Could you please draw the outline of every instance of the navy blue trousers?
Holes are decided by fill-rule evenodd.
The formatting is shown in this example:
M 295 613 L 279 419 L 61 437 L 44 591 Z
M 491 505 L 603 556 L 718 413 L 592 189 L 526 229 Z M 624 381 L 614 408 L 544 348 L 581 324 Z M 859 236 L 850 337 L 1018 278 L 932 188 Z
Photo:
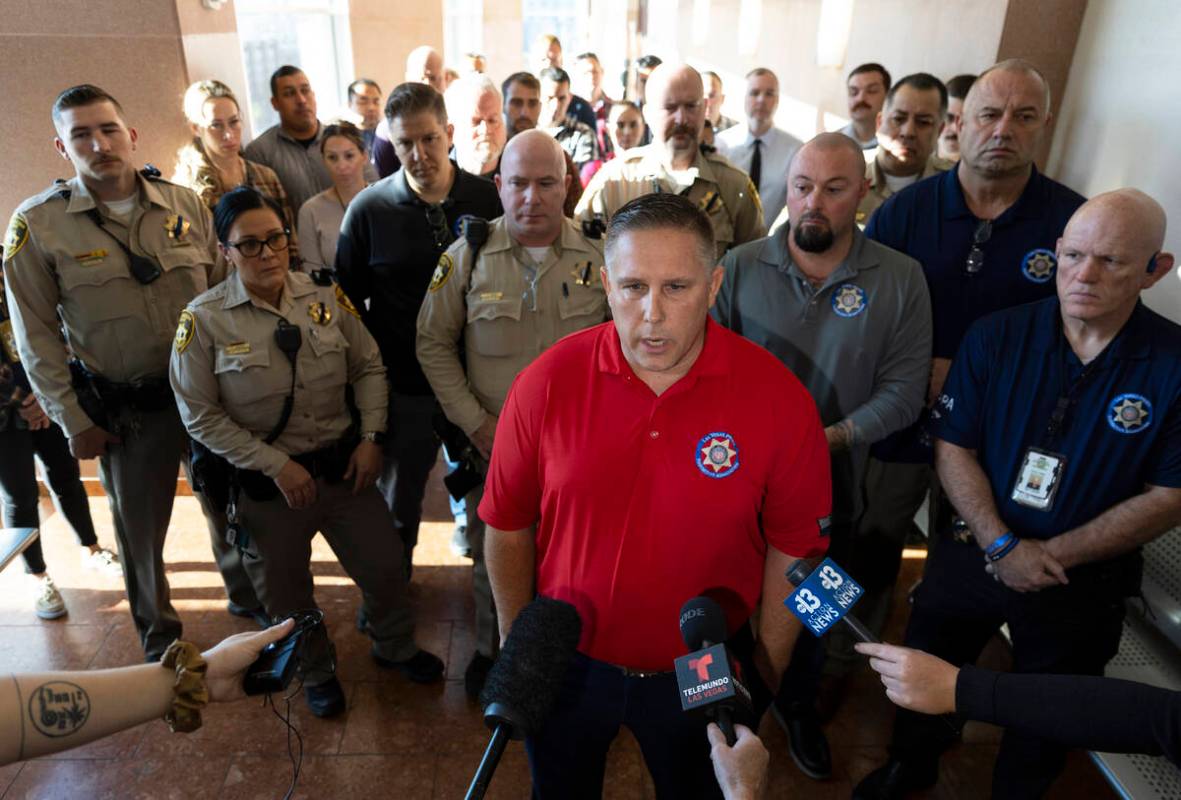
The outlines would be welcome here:
M 539 800 L 598 800 L 603 794 L 607 753 L 622 724 L 636 737 L 654 783 L 658 799 L 722 798 L 711 766 L 705 719 L 682 711 L 674 672 L 652 677 L 627 677 L 619 668 L 576 653 L 553 711 L 540 733 L 525 740 L 533 782 L 533 797 Z

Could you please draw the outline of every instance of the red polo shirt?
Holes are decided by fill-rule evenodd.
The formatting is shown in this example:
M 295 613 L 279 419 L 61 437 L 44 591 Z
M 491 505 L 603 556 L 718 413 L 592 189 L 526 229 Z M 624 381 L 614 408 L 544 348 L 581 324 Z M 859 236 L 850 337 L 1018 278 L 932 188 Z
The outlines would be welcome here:
M 674 658 L 687 652 L 679 634 L 678 615 L 683 602 L 707 591 L 725 607 L 732 632 L 750 617 L 760 598 L 767 543 L 792 556 L 820 555 L 828 547 L 817 522 L 831 511 L 830 457 L 815 403 L 798 380 L 769 352 L 708 320 L 704 348 L 688 374 L 658 397 L 638 378 L 624 358 L 613 322 L 570 335 L 549 349 L 519 375 L 510 392 L 497 427 L 496 444 L 478 514 L 491 526 L 506 531 L 536 526 L 537 592 L 573 603 L 583 618 L 580 651 L 593 658 L 641 670 L 672 670 Z

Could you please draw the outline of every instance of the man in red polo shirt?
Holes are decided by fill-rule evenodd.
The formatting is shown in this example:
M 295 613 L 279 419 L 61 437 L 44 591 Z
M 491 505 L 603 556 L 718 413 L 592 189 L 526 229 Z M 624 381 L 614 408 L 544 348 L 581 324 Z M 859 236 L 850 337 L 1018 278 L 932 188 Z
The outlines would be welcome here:
M 783 575 L 793 558 L 823 554 L 831 497 L 828 450 L 815 404 L 798 380 L 770 353 L 713 323 L 707 316 L 721 281 L 709 219 L 692 203 L 674 194 L 653 194 L 628 203 L 610 219 L 602 277 L 614 321 L 571 335 L 551 347 L 516 378 L 498 426 L 480 517 L 487 522 L 486 556 L 503 638 L 520 609 L 538 593 L 573 603 L 582 617 L 582 641 L 545 730 L 527 741 L 536 798 L 601 797 L 607 752 L 622 723 L 636 735 L 660 797 L 721 796 L 712 775 L 703 720 L 681 713 L 673 660 L 686 653 L 677 622 L 684 601 L 708 593 L 726 610 L 731 643 L 749 681 L 777 687 L 800 627 L 782 602 L 792 588 Z M 749 623 L 758 608 L 757 632 Z

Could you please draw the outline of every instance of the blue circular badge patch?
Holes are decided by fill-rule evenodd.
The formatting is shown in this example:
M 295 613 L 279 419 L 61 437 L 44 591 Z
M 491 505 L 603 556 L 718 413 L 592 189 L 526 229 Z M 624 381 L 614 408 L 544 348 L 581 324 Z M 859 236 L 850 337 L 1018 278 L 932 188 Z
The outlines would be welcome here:
M 831 302 L 833 310 L 837 315 L 848 318 L 857 316 L 864 311 L 868 304 L 866 292 L 861 288 L 852 284 L 843 284 L 834 291 Z
M 1125 434 L 1134 434 L 1146 429 L 1152 424 L 1152 406 L 1150 401 L 1142 395 L 1131 393 L 1119 394 L 1110 404 L 1106 416 L 1106 420 L 1109 426 L 1118 433 Z
M 702 473 L 711 478 L 723 478 L 729 476 L 737 470 L 740 464 L 738 447 L 733 437 L 726 432 L 712 432 L 701 438 L 696 447 L 695 456 L 695 462 Z
M 1048 282 L 1053 276 L 1057 263 L 1055 253 L 1050 250 L 1040 248 L 1029 251 L 1022 259 L 1022 273 L 1029 280 L 1035 283 L 1042 284 Z

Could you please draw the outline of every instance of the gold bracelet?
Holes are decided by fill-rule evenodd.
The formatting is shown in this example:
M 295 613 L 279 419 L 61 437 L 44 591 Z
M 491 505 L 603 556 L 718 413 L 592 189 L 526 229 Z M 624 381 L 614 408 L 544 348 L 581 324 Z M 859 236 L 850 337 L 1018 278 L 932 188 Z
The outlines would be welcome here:
M 187 733 L 197 730 L 202 724 L 200 709 L 209 702 L 209 694 L 205 679 L 208 666 L 197 647 L 191 643 L 176 640 L 167 648 L 161 663 L 164 668 L 175 668 L 176 678 L 173 688 L 174 694 L 173 705 L 164 718 L 172 732 L 182 732 Z

